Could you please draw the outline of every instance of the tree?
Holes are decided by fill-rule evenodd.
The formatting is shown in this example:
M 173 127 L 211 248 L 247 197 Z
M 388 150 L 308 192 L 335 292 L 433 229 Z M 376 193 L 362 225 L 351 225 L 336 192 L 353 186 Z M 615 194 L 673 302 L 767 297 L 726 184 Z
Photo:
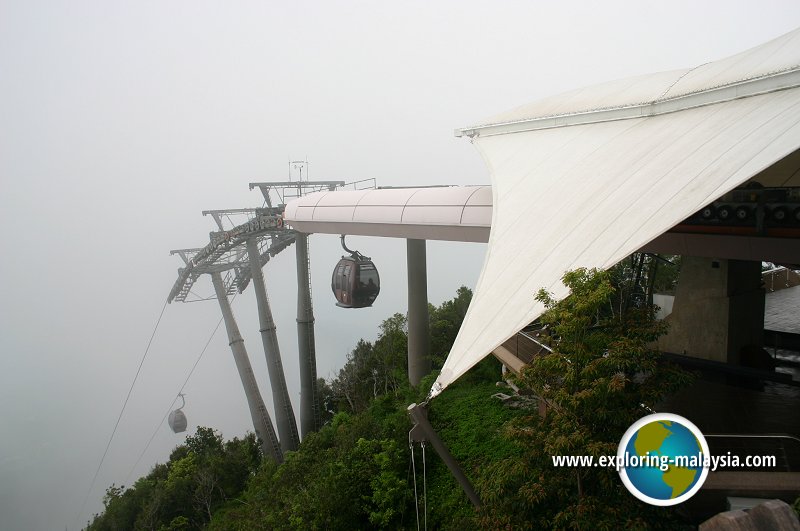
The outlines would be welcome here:
M 262 459 L 255 435 L 226 441 L 213 429 L 201 427 L 172 452 L 167 463 L 159 464 L 127 490 L 112 485 L 106 498 L 106 510 L 91 523 L 90 529 L 214 529 L 225 530 L 260 529 L 413 529 L 416 522 L 408 434 L 410 427 L 406 408 L 410 402 L 422 402 L 435 374 L 428 375 L 425 384 L 412 389 L 407 380 L 407 324 L 405 315 L 394 314 L 382 322 L 375 341 L 359 340 L 336 378 L 329 383 L 318 381 L 321 410 L 331 419 L 317 432 L 306 435 L 297 451 L 288 453 L 282 465 Z M 495 360 L 485 360 L 433 404 L 430 417 L 465 467 L 474 473 L 494 460 L 511 455 L 516 449 L 500 436 L 500 425 L 519 412 L 491 399 L 500 370 Z M 474 527 L 472 507 L 440 460 L 430 451 L 425 465 L 417 451 L 417 465 L 421 465 L 430 507 L 438 507 L 428 515 L 432 529 L 461 529 Z M 432 342 L 443 359 L 450 347 L 468 307 L 471 291 L 461 287 L 456 298 L 431 309 Z
M 610 278 L 615 288 L 615 293 L 611 302 L 612 307 L 623 313 L 630 306 L 640 307 L 646 305 L 653 306 L 653 294 L 657 292 L 673 292 L 676 286 L 681 262 L 681 257 L 677 255 L 662 255 L 646 253 L 634 253 L 613 267 L 609 269 Z
M 650 345 L 665 329 L 663 324 L 655 320 L 652 306 L 614 308 L 612 301 L 617 294 L 610 272 L 579 269 L 565 274 L 562 280 L 571 294 L 559 302 L 543 289 L 535 297 L 547 308 L 540 319 L 550 332 L 553 352 L 535 359 L 520 375 L 517 382 L 547 405 L 547 415 L 532 414 L 512 421 L 508 429 L 509 436 L 527 449 L 524 459 L 516 462 L 504 461 L 491 466 L 483 482 L 482 494 L 487 503 L 483 524 L 491 526 L 506 525 L 528 527 L 547 527 L 592 529 L 670 525 L 669 513 L 652 511 L 625 490 L 613 468 L 554 468 L 550 456 L 567 455 L 616 455 L 620 437 L 633 422 L 648 413 L 648 408 L 688 381 L 688 374 L 663 362 Z
M 455 299 L 443 302 L 439 307 L 429 306 L 429 315 L 431 335 L 431 354 L 433 367 L 438 369 L 442 366 L 457 335 L 467 311 L 472 297 L 472 291 L 466 287 L 462 286 L 457 291 Z
M 185 446 L 188 450 L 198 456 L 204 456 L 209 454 L 222 452 L 223 446 L 223 438 L 211 428 L 199 426 L 195 434 L 187 436 L 185 442 Z
M 195 434 L 187 436 L 185 444 L 174 448 L 167 464 L 157 464 L 147 476 L 140 479 L 130 488 L 111 486 L 104 497 L 105 511 L 90 523 L 89 528 L 95 530 L 140 529 L 161 529 L 168 530 L 204 528 L 216 510 L 230 499 L 239 495 L 246 487 L 247 483 L 259 467 L 262 457 L 257 439 L 252 433 L 241 439 L 237 438 L 227 441 L 211 428 L 199 427 Z
M 317 405 L 320 417 L 320 427 L 325 425 L 330 422 L 336 412 L 336 396 L 330 384 L 323 378 L 318 378 L 316 384 L 317 393 L 316 391 Z
M 369 400 L 370 394 L 368 388 L 364 386 L 364 380 L 371 372 L 370 367 L 373 356 L 373 346 L 370 342 L 360 339 L 355 347 L 348 356 L 344 366 L 340 370 L 337 377 L 331 381 L 330 385 L 333 395 L 339 403 L 339 409 L 345 411 L 356 412 L 364 410 Z
M 330 385 L 333 396 L 339 401 L 341 409 L 351 412 L 360 412 L 365 410 L 370 401 L 382 395 L 396 392 L 407 380 L 407 360 L 406 356 L 407 344 L 407 320 L 404 315 L 397 313 L 381 322 L 378 339 L 373 343 L 360 339 L 337 376 Z

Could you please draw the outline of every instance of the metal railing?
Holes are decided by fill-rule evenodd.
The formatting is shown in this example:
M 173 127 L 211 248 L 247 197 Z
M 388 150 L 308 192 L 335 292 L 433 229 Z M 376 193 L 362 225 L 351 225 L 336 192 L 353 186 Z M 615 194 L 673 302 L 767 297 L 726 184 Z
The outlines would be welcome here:
M 347 183 L 341 186 L 337 187 L 337 190 L 353 189 L 354 191 L 358 190 L 371 189 L 376 189 L 377 187 L 376 178 L 367 178 L 369 179 L 364 179 Z

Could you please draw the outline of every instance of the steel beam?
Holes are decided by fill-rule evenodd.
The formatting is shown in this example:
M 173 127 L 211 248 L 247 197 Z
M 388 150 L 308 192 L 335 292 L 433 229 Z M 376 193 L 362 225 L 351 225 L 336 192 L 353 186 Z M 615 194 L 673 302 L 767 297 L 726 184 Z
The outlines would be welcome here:
M 259 390 L 240 331 L 233 315 L 222 278 L 219 273 L 212 273 L 212 281 L 222 313 L 235 363 L 240 376 L 245 393 L 256 435 L 259 438 L 264 455 L 269 456 L 277 463 L 281 463 L 283 459 L 283 454 L 270 417 Z
M 297 304 L 297 319 L 298 349 L 300 366 L 301 398 L 300 425 L 303 439 L 308 433 L 318 430 L 320 421 L 317 391 L 317 380 L 313 308 L 311 294 L 308 246 L 308 234 L 297 234 L 296 240 L 297 283 L 298 287 Z
M 260 259 L 260 255 L 256 238 L 249 238 L 246 243 L 251 272 L 257 303 L 262 341 L 267 363 L 276 417 L 276 422 L 281 444 L 282 451 L 291 451 L 296 450 L 299 444 L 299 439 L 296 422 L 290 399 L 283 369 L 275 325 L 268 299 Z
M 458 463 L 451 454 L 430 423 L 427 418 L 427 412 L 424 405 L 412 403 L 407 409 L 408 413 L 415 425 L 417 440 L 429 441 L 470 500 L 477 509 L 481 509 L 482 503 L 469 480 L 464 474 Z
M 426 252 L 426 240 L 407 239 L 408 301 L 408 370 L 409 382 L 413 385 L 418 385 L 423 377 L 431 371 L 430 352 L 430 338 L 427 291 Z

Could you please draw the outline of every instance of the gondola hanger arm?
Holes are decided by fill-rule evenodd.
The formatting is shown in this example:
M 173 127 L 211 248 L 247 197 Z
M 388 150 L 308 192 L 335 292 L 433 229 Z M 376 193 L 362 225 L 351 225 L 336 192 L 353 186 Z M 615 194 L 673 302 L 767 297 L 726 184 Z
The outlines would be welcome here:
M 347 247 L 345 242 L 346 234 L 340 235 L 341 243 L 342 248 L 354 258 L 360 260 L 372 260 L 368 257 L 366 257 L 356 250 L 352 250 Z

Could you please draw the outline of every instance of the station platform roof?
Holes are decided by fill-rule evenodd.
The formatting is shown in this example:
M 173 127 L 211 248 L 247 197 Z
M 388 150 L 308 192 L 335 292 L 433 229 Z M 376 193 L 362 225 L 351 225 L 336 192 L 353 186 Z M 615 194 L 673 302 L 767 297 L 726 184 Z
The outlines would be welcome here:
M 580 267 L 608 268 L 719 197 L 759 174 L 771 176 L 768 186 L 797 186 L 796 163 L 800 146 L 800 29 L 747 51 L 690 69 L 652 74 L 576 90 L 519 107 L 456 132 L 472 141 L 485 159 L 492 179 L 493 209 L 487 256 L 468 313 L 442 371 L 430 394 L 434 396 L 543 312 L 543 307 L 533 296 L 542 287 L 560 298 L 568 294 L 560 279 L 566 271 Z

